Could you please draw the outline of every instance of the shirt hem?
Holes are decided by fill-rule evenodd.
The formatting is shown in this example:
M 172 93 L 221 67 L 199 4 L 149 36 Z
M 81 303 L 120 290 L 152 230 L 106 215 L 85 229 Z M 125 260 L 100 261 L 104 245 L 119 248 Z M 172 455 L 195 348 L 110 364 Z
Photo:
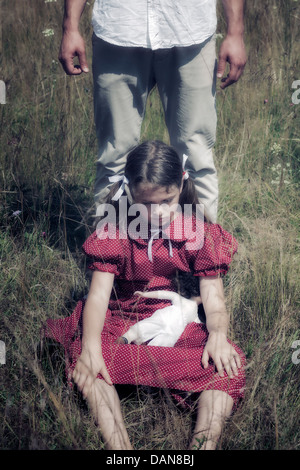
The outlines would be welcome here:
M 209 34 L 198 40 L 194 41 L 190 41 L 183 44 L 176 43 L 169 45 L 164 44 L 160 45 L 154 45 L 131 43 L 124 41 L 115 41 L 115 40 L 95 31 L 94 28 L 94 34 L 100 39 L 108 43 L 116 46 L 121 47 L 140 48 L 153 50 L 166 49 L 170 49 L 176 47 L 189 47 L 199 45 L 201 44 L 210 38 L 214 37 L 215 32 Z

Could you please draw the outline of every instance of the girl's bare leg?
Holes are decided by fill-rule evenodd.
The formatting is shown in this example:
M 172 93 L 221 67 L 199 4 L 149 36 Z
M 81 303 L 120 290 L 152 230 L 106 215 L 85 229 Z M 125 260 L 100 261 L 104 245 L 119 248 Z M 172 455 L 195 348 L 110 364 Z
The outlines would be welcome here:
M 215 450 L 225 419 L 229 417 L 232 411 L 233 405 L 233 400 L 226 392 L 215 390 L 208 390 L 202 392 L 199 399 L 197 413 L 197 418 L 192 440 L 189 447 L 190 450 Z
M 94 417 L 100 429 L 107 449 L 110 450 L 132 450 L 132 448 L 123 419 L 121 410 L 119 397 L 114 387 L 107 384 L 104 380 L 96 379 L 87 397 L 87 399 Z

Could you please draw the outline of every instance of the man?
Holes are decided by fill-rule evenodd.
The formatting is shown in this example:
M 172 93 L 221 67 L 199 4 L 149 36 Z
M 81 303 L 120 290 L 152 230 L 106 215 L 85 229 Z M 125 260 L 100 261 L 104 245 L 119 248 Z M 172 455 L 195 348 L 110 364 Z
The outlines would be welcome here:
M 153 86 L 157 84 L 163 107 L 171 144 L 181 156 L 187 155 L 186 168 L 195 182 L 199 197 L 204 204 L 208 215 L 212 222 L 217 221 L 218 185 L 217 174 L 213 159 L 213 149 L 216 131 L 216 112 L 215 105 L 216 77 L 221 78 L 221 89 L 225 88 L 238 80 L 246 63 L 246 55 L 243 37 L 244 27 L 243 14 L 244 0 L 222 0 L 227 22 L 227 34 L 220 47 L 218 67 L 215 59 L 216 0 L 128 0 L 124 2 L 117 0 L 95 0 L 92 21 L 94 31 L 93 42 L 94 109 L 96 130 L 99 146 L 95 187 L 95 200 L 100 202 L 108 192 L 108 177 L 115 175 L 122 175 L 127 153 L 139 143 L 140 133 L 147 97 Z M 63 23 L 63 34 L 59 58 L 67 74 L 74 75 L 89 71 L 86 59 L 84 41 L 79 31 L 79 21 L 87 0 L 65 0 L 65 11 Z M 223 78 L 227 62 L 231 65 L 228 75 Z M 77 55 L 80 64 L 75 66 L 73 60 Z

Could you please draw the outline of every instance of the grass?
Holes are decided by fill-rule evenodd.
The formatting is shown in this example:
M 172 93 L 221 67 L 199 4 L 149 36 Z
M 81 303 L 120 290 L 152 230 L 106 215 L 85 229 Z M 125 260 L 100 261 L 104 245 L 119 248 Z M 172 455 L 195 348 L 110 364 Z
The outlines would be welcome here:
M 2 449 L 102 449 L 101 437 L 90 417 L 85 402 L 65 385 L 63 352 L 57 344 L 40 344 L 40 326 L 46 318 L 68 316 L 80 297 L 87 292 L 89 279 L 85 275 L 85 260 L 79 248 L 91 230 L 91 211 L 97 148 L 93 120 L 91 74 L 75 78 L 66 76 L 57 61 L 61 30 L 62 1 L 46 3 L 42 0 L 27 2 L 2 0 L 2 49 L 0 59 L 1 80 L 6 83 L 7 103 L 0 106 L 1 223 L 0 238 L 0 306 L 0 339 L 6 343 L 6 365 L 0 365 L 0 440 Z M 299 314 L 299 208 L 300 105 L 291 104 L 292 82 L 300 78 L 299 56 L 299 1 L 255 0 L 247 3 L 245 16 L 248 63 L 241 81 L 217 95 L 218 127 L 215 155 L 220 187 L 219 222 L 238 238 L 239 250 L 225 283 L 226 297 L 231 319 L 230 337 L 245 351 L 248 360 L 245 399 L 228 423 L 220 441 L 220 448 L 231 450 L 284 450 L 299 449 L 299 365 L 292 362 L 293 342 L 300 339 Z M 126 423 L 136 449 L 185 449 L 191 430 L 192 411 L 178 411 L 166 392 L 142 388 L 128 398 L 128 390 L 120 389 Z M 157 92 L 153 90 L 149 99 L 141 139 L 157 138 L 167 141 L 168 137 Z M 90 38 L 89 19 L 92 5 L 87 5 L 81 25 L 83 36 Z M 220 9 L 218 32 L 224 35 L 225 23 Z M 91 64 L 91 46 L 87 41 L 88 60 Z

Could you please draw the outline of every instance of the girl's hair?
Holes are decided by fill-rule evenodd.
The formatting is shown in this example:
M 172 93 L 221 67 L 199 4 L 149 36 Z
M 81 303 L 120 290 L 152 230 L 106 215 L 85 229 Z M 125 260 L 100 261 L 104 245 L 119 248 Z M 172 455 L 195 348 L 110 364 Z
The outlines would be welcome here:
M 146 141 L 134 149 L 128 154 L 127 161 L 125 168 L 125 175 L 129 181 L 129 187 L 131 191 L 140 183 L 150 183 L 154 185 L 167 188 L 174 185 L 181 188 L 183 173 L 182 162 L 174 148 L 160 141 L 155 140 L 153 141 Z M 184 180 L 184 184 L 179 202 L 183 209 L 183 204 L 191 204 L 196 207 L 197 202 L 199 204 L 194 184 L 190 178 Z
M 141 183 L 149 183 L 166 188 L 175 185 L 180 188 L 182 180 L 182 164 L 176 151 L 171 147 L 159 141 L 145 141 L 128 154 L 127 161 L 125 168 L 125 176 L 129 179 L 129 188 L 134 188 Z
M 154 140 L 150 141 L 146 141 L 136 147 L 128 154 L 125 169 L 125 175 L 129 182 L 128 184 L 131 194 L 132 194 L 139 183 L 150 183 L 154 185 L 167 188 L 174 185 L 180 188 L 182 183 L 183 172 L 182 161 L 174 148 L 160 141 Z M 184 204 L 191 204 L 193 213 L 196 211 L 196 205 L 200 204 L 193 181 L 190 176 L 184 182 L 179 201 L 180 206 L 184 211 Z M 111 202 L 113 196 L 119 188 L 120 184 L 116 182 L 112 187 L 106 202 Z

